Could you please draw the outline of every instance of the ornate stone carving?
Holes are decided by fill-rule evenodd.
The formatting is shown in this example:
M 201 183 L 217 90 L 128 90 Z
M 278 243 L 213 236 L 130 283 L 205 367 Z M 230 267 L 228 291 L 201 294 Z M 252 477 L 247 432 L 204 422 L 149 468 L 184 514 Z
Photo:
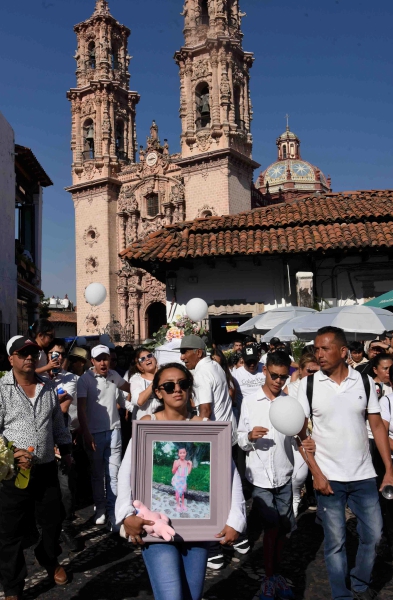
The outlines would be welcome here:
M 120 211 L 128 210 L 133 211 L 138 210 L 138 203 L 135 194 L 135 185 L 131 185 L 129 186 L 122 186 L 118 201 L 118 207 Z
M 207 77 L 210 73 L 210 69 L 208 60 L 206 59 L 202 59 L 200 60 L 195 62 L 194 66 L 193 67 L 193 79 L 198 79 Z
M 208 216 L 217 216 L 217 213 L 214 207 L 207 204 L 203 205 L 198 211 L 197 216 L 197 218 L 202 218 Z
M 81 103 L 81 114 L 83 117 L 95 114 L 95 107 L 94 102 L 90 99 L 89 99 L 84 102 Z
M 90 333 L 99 333 L 100 331 L 100 320 L 98 314 L 87 315 L 89 316 L 86 319 L 86 331 Z
M 84 243 L 90 247 L 91 248 L 92 248 L 94 244 L 98 242 L 98 237 L 99 239 L 100 235 L 97 229 L 91 225 L 85 230 L 83 237 Z
M 244 73 L 242 69 L 236 64 L 234 64 L 233 71 L 233 79 L 234 83 L 239 85 L 243 84 L 244 80 Z
M 86 273 L 90 274 L 98 271 L 99 262 L 97 257 L 90 256 L 90 257 L 85 260 L 85 267 Z
M 197 145 L 199 150 L 203 151 L 201 152 L 206 152 L 210 147 L 212 142 L 212 138 L 211 137 L 210 132 L 202 131 L 197 133 L 196 140 Z
M 145 295 L 144 301 L 145 305 L 151 304 L 157 302 L 161 302 L 165 304 L 166 300 L 166 286 L 162 283 L 148 274 L 144 275 L 144 281 L 145 285 L 144 289 Z
M 223 72 L 221 78 L 220 90 L 221 98 L 221 102 L 225 103 L 229 103 L 231 99 L 231 92 L 229 80 L 227 72 Z

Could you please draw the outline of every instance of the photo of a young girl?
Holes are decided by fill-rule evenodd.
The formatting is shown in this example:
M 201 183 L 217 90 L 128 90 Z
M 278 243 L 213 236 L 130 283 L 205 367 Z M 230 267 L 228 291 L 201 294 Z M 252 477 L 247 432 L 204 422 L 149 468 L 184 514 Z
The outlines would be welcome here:
M 202 442 L 165 442 L 155 441 L 153 445 L 153 466 L 152 499 L 151 507 L 153 511 L 157 510 L 165 513 L 170 519 L 187 519 L 194 518 L 205 519 L 210 518 L 210 443 Z
M 187 453 L 186 448 L 180 448 L 178 451 L 178 459 L 174 460 L 172 471 L 173 475 L 172 484 L 175 490 L 176 506 L 176 512 L 187 512 L 187 509 L 185 501 L 185 493 L 187 489 L 187 476 L 191 473 L 192 467 L 191 461 L 187 460 Z

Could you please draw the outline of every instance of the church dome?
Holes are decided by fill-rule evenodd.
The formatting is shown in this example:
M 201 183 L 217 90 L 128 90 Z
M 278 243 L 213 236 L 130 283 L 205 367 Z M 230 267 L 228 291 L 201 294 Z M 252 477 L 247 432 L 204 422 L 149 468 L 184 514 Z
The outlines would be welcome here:
M 327 179 L 321 170 L 307 161 L 303 160 L 300 154 L 300 139 L 289 128 L 288 123 L 286 130 L 282 135 L 278 137 L 276 143 L 278 150 L 278 159 L 260 174 L 256 187 L 264 195 L 269 194 L 272 199 L 276 201 L 290 201 L 306 195 L 321 194 L 326 193 L 330 191 L 331 183 L 330 178 Z

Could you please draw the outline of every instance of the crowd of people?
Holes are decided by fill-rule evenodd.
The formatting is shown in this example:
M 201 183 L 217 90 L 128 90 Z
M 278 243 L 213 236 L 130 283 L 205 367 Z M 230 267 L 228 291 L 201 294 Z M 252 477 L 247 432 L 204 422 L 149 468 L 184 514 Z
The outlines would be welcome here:
M 304 346 L 300 359 L 295 361 L 290 345 L 272 337 L 269 344 L 260 344 L 251 336 L 235 339 L 229 354 L 214 344 L 210 352 L 201 337 L 189 334 L 182 339 L 178 360 L 161 366 L 150 348 L 115 347 L 99 343 L 92 348 L 71 346 L 56 337 L 53 324 L 42 318 L 29 329 L 28 335 L 12 337 L 4 349 L 0 348 L 0 359 L 5 374 L 0 380 L 0 436 L 13 447 L 16 466 L 30 478 L 26 487 L 18 488 L 14 478 L 0 483 L 0 579 L 7 600 L 21 600 L 27 572 L 24 557 L 27 536 L 40 528 L 34 555 L 56 585 L 66 585 L 69 575 L 58 561 L 62 543 L 76 553 L 80 543 L 73 526 L 76 508 L 83 502 L 94 504 L 93 522 L 118 535 L 121 529 L 130 543 L 142 548 L 142 554 L 156 600 L 201 600 L 206 570 L 223 568 L 225 548 L 242 555 L 251 551 L 253 532 L 247 530 L 245 495 L 252 497 L 252 511 L 264 530 L 263 541 L 264 575 L 261 582 L 259 600 L 295 598 L 292 586 L 281 573 L 282 552 L 302 510 L 316 510 L 316 523 L 323 527 L 325 560 L 333 600 L 352 598 L 367 600 L 377 597 L 372 588 L 372 571 L 382 532 L 390 542 L 393 523 L 391 505 L 380 492 L 393 484 L 392 454 L 393 450 L 393 335 L 388 331 L 380 340 L 347 343 L 343 330 L 328 326 L 318 331 L 314 343 Z M 224 421 L 232 423 L 232 504 L 223 529 L 217 533 L 216 542 L 144 542 L 145 527 L 154 524 L 137 515 L 131 483 L 131 420 L 154 421 Z M 287 436 L 273 427 L 269 415 L 271 404 L 284 395 L 301 404 L 305 421 L 297 436 Z M 356 515 L 359 541 L 356 564 L 348 575 L 346 552 L 346 506 Z

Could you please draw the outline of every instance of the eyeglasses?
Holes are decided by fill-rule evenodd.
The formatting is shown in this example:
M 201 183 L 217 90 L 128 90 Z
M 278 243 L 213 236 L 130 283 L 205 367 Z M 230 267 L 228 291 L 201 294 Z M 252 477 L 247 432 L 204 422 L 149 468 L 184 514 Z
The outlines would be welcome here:
M 14 356 L 16 355 L 20 358 L 25 359 L 28 357 L 30 357 L 34 360 L 38 360 L 39 356 L 39 351 L 34 351 L 27 349 L 25 349 L 15 353 Z
M 176 385 L 180 385 L 179 386 L 182 391 L 185 391 L 189 389 L 191 385 L 191 382 L 187 379 L 182 379 L 175 383 L 176 382 L 166 382 L 159 386 L 158 389 L 162 389 L 168 394 L 173 394 L 175 391 Z
M 317 370 L 306 368 L 307 373 L 310 374 L 316 374 L 314 373 L 318 372 L 318 368 Z
M 52 356 L 53 352 L 54 352 L 58 354 L 58 355 L 63 357 L 66 356 L 66 352 L 64 350 L 63 352 L 59 351 L 52 351 L 51 354 Z
M 267 370 L 273 381 L 280 379 L 281 381 L 285 381 L 288 379 L 289 375 L 290 374 L 282 375 L 275 373 L 273 373 L 267 369 Z
M 147 355 L 140 358 L 138 358 L 138 362 L 141 364 L 147 360 L 148 359 L 150 359 L 154 357 L 154 354 L 152 353 L 147 354 Z

